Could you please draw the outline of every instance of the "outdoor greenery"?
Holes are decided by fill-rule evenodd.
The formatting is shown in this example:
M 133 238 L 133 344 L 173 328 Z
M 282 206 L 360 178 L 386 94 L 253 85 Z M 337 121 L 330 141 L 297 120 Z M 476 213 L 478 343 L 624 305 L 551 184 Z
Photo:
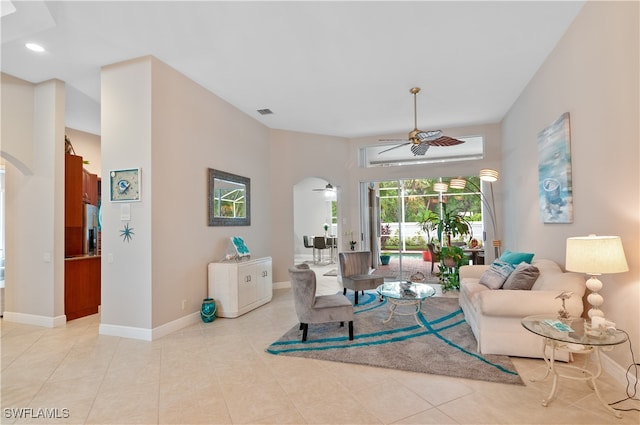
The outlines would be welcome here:
M 482 198 L 476 189 L 480 186 L 479 177 L 464 177 L 470 184 L 464 189 L 450 189 L 442 194 L 433 190 L 434 184 L 440 181 L 450 183 L 450 178 L 414 179 L 379 182 L 381 223 L 417 223 L 420 233 L 415 236 L 405 236 L 404 246 L 400 240 L 397 230 L 392 233 L 389 224 L 382 225 L 380 242 L 382 250 L 397 251 L 401 249 L 408 250 L 427 250 L 427 242 L 437 239 L 436 246 L 441 246 L 440 257 L 442 263 L 438 275 L 444 290 L 459 290 L 459 267 L 468 261 L 463 249 L 451 245 L 453 239 L 462 238 L 469 239 L 473 236 L 470 222 L 482 220 Z M 443 263 L 446 261 L 454 261 L 447 266 Z
M 425 210 L 430 210 L 439 215 L 439 193 L 433 190 L 433 185 L 441 179 L 411 179 L 398 181 L 388 181 L 379 183 L 381 214 L 380 218 L 382 223 L 407 222 L 418 222 Z M 471 189 L 472 185 L 465 189 L 451 189 L 443 196 L 443 200 L 448 204 L 450 210 L 459 212 L 466 217 L 468 221 L 481 221 L 481 198 L 475 190 Z M 464 177 L 475 185 L 479 187 L 480 182 L 478 177 Z M 400 221 L 400 208 L 399 199 L 403 202 L 404 217 Z M 443 178 L 442 181 L 448 183 L 451 178 Z

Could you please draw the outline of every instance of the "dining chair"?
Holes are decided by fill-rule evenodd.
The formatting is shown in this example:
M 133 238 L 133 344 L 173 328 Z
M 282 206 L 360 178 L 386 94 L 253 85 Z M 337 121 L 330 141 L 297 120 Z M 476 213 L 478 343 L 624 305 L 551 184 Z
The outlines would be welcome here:
M 308 324 L 314 324 L 340 322 L 340 327 L 344 326 L 344 322 L 348 322 L 349 341 L 354 339 L 353 324 L 354 316 L 353 307 L 350 301 L 343 295 L 338 294 L 328 295 L 316 295 L 316 275 L 314 271 L 309 268 L 308 264 L 300 264 L 288 269 L 291 283 L 296 313 L 300 322 L 300 330 L 302 330 L 302 342 L 306 342 L 308 331 Z
M 318 250 L 319 261 L 317 262 L 321 263 L 322 261 L 322 251 L 329 248 L 327 244 L 326 239 L 324 236 L 315 236 L 313 245 L 315 250 Z
M 438 254 L 435 250 L 435 245 L 432 243 L 428 243 L 427 245 L 431 256 L 431 274 L 433 275 L 435 263 L 440 261 L 439 252 Z
M 316 251 L 314 245 L 315 244 L 310 243 L 309 238 L 307 235 L 303 235 L 303 241 L 305 248 L 312 248 L 313 256 L 313 261 L 315 265 L 316 259 Z

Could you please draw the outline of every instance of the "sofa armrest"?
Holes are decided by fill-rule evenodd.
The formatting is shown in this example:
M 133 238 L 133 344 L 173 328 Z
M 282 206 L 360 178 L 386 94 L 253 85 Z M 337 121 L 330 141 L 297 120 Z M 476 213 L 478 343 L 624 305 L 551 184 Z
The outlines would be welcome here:
M 465 265 L 460 267 L 459 272 L 460 279 L 461 281 L 466 278 L 479 279 L 484 272 L 489 268 L 489 265 Z
M 560 293 L 556 291 L 503 290 L 502 290 L 489 290 L 478 293 L 477 306 L 483 315 L 490 316 L 521 317 L 521 318 L 532 315 L 541 315 L 546 314 L 555 317 L 562 306 L 561 300 L 554 298 Z M 573 297 L 565 301 L 567 309 L 572 316 L 579 317 L 583 311 L 583 305 L 581 297 Z

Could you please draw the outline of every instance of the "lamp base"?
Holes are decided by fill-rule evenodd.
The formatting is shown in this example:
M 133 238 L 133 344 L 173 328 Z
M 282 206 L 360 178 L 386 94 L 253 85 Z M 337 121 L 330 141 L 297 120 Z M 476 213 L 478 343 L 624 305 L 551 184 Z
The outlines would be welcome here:
M 599 308 L 603 303 L 603 298 L 598 292 L 603 286 L 601 281 L 594 275 L 590 275 L 590 277 L 586 283 L 586 287 L 592 292 L 587 296 L 587 300 L 591 306 L 591 308 L 588 312 L 588 316 L 591 318 L 596 317 L 604 317 L 603 313 Z

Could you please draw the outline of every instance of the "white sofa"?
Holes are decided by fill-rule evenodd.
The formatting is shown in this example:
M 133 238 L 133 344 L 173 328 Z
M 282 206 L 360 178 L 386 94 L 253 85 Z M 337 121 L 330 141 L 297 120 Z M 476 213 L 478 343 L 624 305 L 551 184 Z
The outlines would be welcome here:
M 585 279 L 582 274 L 563 272 L 558 264 L 551 260 L 541 259 L 531 262 L 539 269 L 540 273 L 531 290 L 516 290 L 490 289 L 479 282 L 481 276 L 490 265 L 474 265 L 460 267 L 460 287 L 459 302 L 467 322 L 475 335 L 478 345 L 478 352 L 485 354 L 497 354 L 521 357 L 542 358 L 542 338 L 523 328 L 520 319 L 530 315 L 547 315 L 551 318 L 556 318 L 562 305 L 561 300 L 555 298 L 563 291 L 573 292 L 572 297 L 564 302 L 572 317 L 580 317 L 583 311 L 583 297 L 585 290 Z M 556 353 L 559 360 L 568 360 L 568 353 Z

